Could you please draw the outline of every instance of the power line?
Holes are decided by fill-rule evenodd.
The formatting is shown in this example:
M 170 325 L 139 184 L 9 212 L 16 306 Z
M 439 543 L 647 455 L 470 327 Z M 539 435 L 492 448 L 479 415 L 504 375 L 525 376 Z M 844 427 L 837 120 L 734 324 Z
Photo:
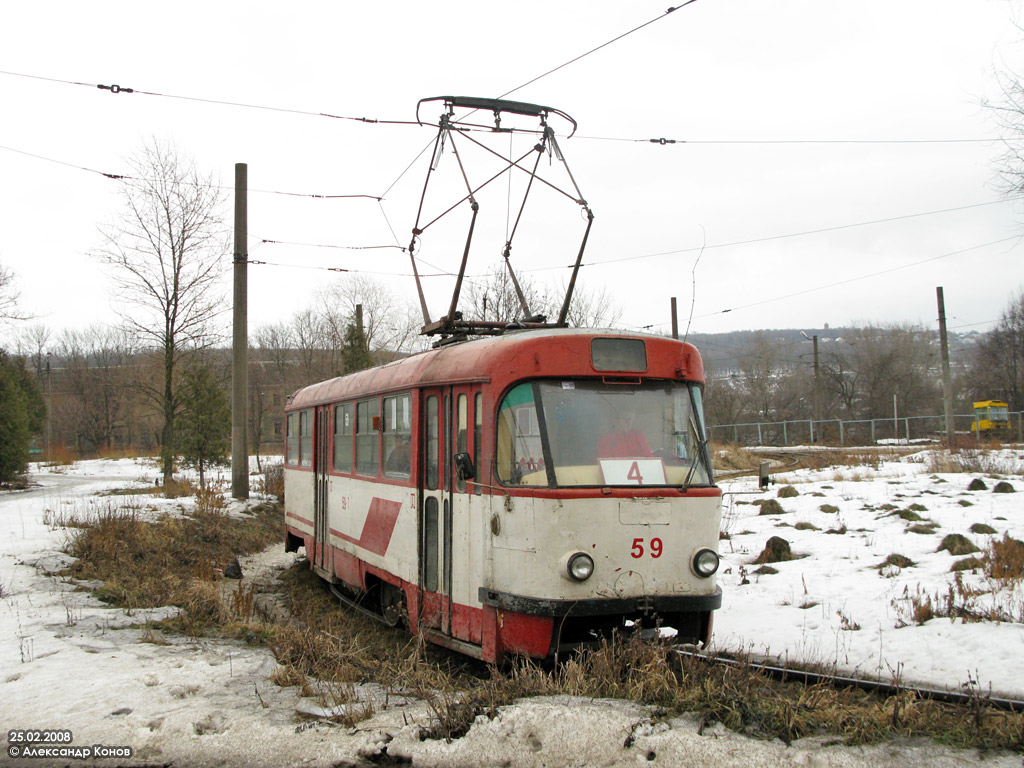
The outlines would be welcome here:
M 699 318 L 705 318 L 765 304 L 830 288 L 916 266 L 922 264 L 1013 240 L 1019 241 L 1024 239 L 1024 235 L 1017 235 L 947 253 L 883 270 L 838 281 L 739 306 L 697 316 Z
M 222 100 L 184 95 L 163 93 L 116 85 L 106 85 L 0 70 L 0 74 L 104 90 L 114 94 L 134 94 L 234 107 L 303 115 L 375 124 L 412 125 L 420 125 L 415 121 L 402 121 L 350 116 L 338 115 L 326 112 L 305 110 Z
M 0 149 L 68 167 L 101 175 L 107 178 L 117 180 L 123 180 L 133 178 L 123 175 L 110 173 L 91 168 L 70 163 L 6 146 L 0 146 Z
M 587 262 L 580 266 L 594 266 L 695 252 L 715 248 L 724 248 L 823 233 L 864 226 L 886 223 L 914 218 L 966 210 L 1009 202 L 1024 200 L 1024 196 L 1017 196 L 992 201 L 891 217 L 822 228 L 722 243 L 701 245 L 688 248 Z M 574 265 L 560 265 L 551 267 L 543 267 L 526 270 L 523 272 L 537 272 L 564 269 Z
M 669 145 L 813 145 L 857 145 L 900 144 L 960 144 L 983 143 L 1002 143 L 1008 140 L 1000 137 L 982 138 L 921 139 L 765 139 L 705 140 L 665 138 L 637 138 L 576 135 L 572 139 L 634 143 L 646 143 L 664 146 Z
M 696 2 L 696 0 L 687 0 L 678 6 L 670 7 L 662 14 L 576 57 L 502 94 L 499 98 L 503 98 L 532 84 L 543 78 L 568 66 L 628 36 L 664 18 L 673 12 Z
M 10 147 L 0 145 L 0 149 L 71 168 L 101 175 L 114 180 L 146 182 L 151 179 L 107 172 Z M 304 193 L 263 189 L 249 189 L 249 193 L 260 193 L 328 200 L 337 199 L 370 199 L 380 202 L 383 198 L 379 196 L 367 194 L 326 194 Z M 211 189 L 228 190 L 234 190 L 233 186 L 192 182 L 180 182 L 185 185 Z
M 673 145 L 885 145 L 1002 143 L 1010 140 L 1003 137 L 973 138 L 931 138 L 923 139 L 905 138 L 883 139 L 690 139 L 661 137 L 655 138 L 575 135 L 576 140 Z M 102 90 L 115 94 L 135 94 L 208 104 L 350 121 L 373 125 L 401 125 L 415 127 L 437 127 L 431 123 L 422 123 L 415 121 L 340 115 L 327 112 L 249 103 L 178 94 L 169 94 L 116 85 L 108 85 L 1 70 L 0 75 L 4 75 Z M 697 1 L 691 1 L 669 9 L 663 14 L 505 93 L 499 98 L 503 98 L 663 18 L 669 13 Z M 463 130 L 492 133 L 494 129 L 490 126 L 470 124 L 463 126 Z M 501 133 L 540 133 L 536 129 L 503 128 Z

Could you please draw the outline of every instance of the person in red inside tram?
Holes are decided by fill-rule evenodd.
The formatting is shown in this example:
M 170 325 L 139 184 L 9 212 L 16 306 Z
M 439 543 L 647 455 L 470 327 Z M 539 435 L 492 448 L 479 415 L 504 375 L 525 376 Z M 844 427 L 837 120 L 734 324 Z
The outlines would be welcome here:
M 598 458 L 628 458 L 649 457 L 653 455 L 643 431 L 634 428 L 634 413 L 627 411 L 621 411 L 616 414 L 614 424 L 614 430 L 598 439 Z

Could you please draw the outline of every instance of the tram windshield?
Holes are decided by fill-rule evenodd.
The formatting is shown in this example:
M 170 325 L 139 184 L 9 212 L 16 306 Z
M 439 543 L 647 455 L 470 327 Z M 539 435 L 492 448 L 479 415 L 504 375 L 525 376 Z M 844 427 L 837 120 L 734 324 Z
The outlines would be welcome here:
M 499 408 L 497 427 L 497 467 L 500 480 L 507 485 L 549 486 L 672 486 L 711 485 L 713 479 L 706 444 L 700 387 L 683 382 L 664 382 L 624 384 L 582 379 L 525 382 L 516 386 L 506 394 Z

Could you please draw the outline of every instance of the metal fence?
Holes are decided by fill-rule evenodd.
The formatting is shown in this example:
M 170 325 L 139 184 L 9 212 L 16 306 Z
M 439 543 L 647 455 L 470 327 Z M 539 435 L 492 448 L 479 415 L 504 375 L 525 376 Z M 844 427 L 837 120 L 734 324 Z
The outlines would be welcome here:
M 945 439 L 946 428 L 944 415 L 852 420 L 836 419 L 757 422 L 708 426 L 710 440 L 729 441 L 743 445 L 759 445 L 782 446 L 816 443 L 835 445 L 871 445 L 882 441 L 904 443 L 922 439 Z M 977 422 L 973 414 L 954 415 L 954 431 L 966 437 L 981 439 L 977 433 Z M 1009 413 L 1011 429 L 997 433 L 1001 437 L 1024 441 L 1022 412 Z

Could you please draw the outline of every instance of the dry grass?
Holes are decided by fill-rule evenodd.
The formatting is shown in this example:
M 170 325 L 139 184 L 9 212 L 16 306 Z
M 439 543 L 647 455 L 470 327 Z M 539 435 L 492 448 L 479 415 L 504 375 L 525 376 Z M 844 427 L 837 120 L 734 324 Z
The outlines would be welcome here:
M 284 539 L 280 512 L 269 506 L 255 507 L 252 516 L 244 519 L 226 515 L 217 496 L 198 497 L 195 511 L 188 517 L 164 516 L 154 522 L 145 521 L 138 505 L 109 503 L 88 519 L 64 521 L 78 526 L 67 548 L 68 553 L 79 559 L 68 568 L 76 578 L 101 580 L 105 583 L 95 592 L 101 600 L 132 609 L 175 604 L 196 611 L 191 622 L 211 623 L 210 607 L 203 600 L 202 583 L 212 585 L 217 569 L 237 556 L 261 550 L 274 541 Z
M 269 646 L 280 665 L 272 680 L 339 710 L 332 720 L 351 726 L 374 713 L 374 704 L 360 700 L 359 684 L 378 683 L 390 695 L 414 696 L 428 702 L 432 715 L 420 738 L 455 739 L 466 733 L 478 716 L 494 716 L 499 708 L 529 696 L 564 694 L 583 697 L 628 699 L 657 707 L 662 716 L 694 712 L 704 726 L 717 722 L 746 734 L 789 741 L 809 735 L 829 732 L 854 745 L 895 737 L 927 737 L 960 747 L 994 747 L 1024 750 L 1024 716 L 989 710 L 981 693 L 972 707 L 957 707 L 919 700 L 910 692 L 884 698 L 823 685 L 809 686 L 774 680 L 743 663 L 725 667 L 678 655 L 667 641 L 646 641 L 635 635 L 612 637 L 595 650 L 576 654 L 554 667 L 543 667 L 522 659 L 498 669 L 431 646 L 399 629 L 388 629 L 342 607 L 302 562 L 283 574 L 282 587 L 294 617 L 285 623 L 259 617 L 251 586 L 226 591 L 213 577 L 212 565 L 280 538 L 280 508 L 260 509 L 252 520 L 240 520 L 213 509 L 197 510 L 193 517 L 145 523 L 135 510 L 112 510 L 80 530 L 72 545 L 78 576 L 105 580 L 99 594 L 128 607 L 174 603 L 183 607 L 180 618 L 162 623 L 162 629 L 242 638 Z M 1006 545 L 1000 557 L 1009 574 L 1018 561 L 1016 545 Z M 843 629 L 860 628 L 850 619 Z

